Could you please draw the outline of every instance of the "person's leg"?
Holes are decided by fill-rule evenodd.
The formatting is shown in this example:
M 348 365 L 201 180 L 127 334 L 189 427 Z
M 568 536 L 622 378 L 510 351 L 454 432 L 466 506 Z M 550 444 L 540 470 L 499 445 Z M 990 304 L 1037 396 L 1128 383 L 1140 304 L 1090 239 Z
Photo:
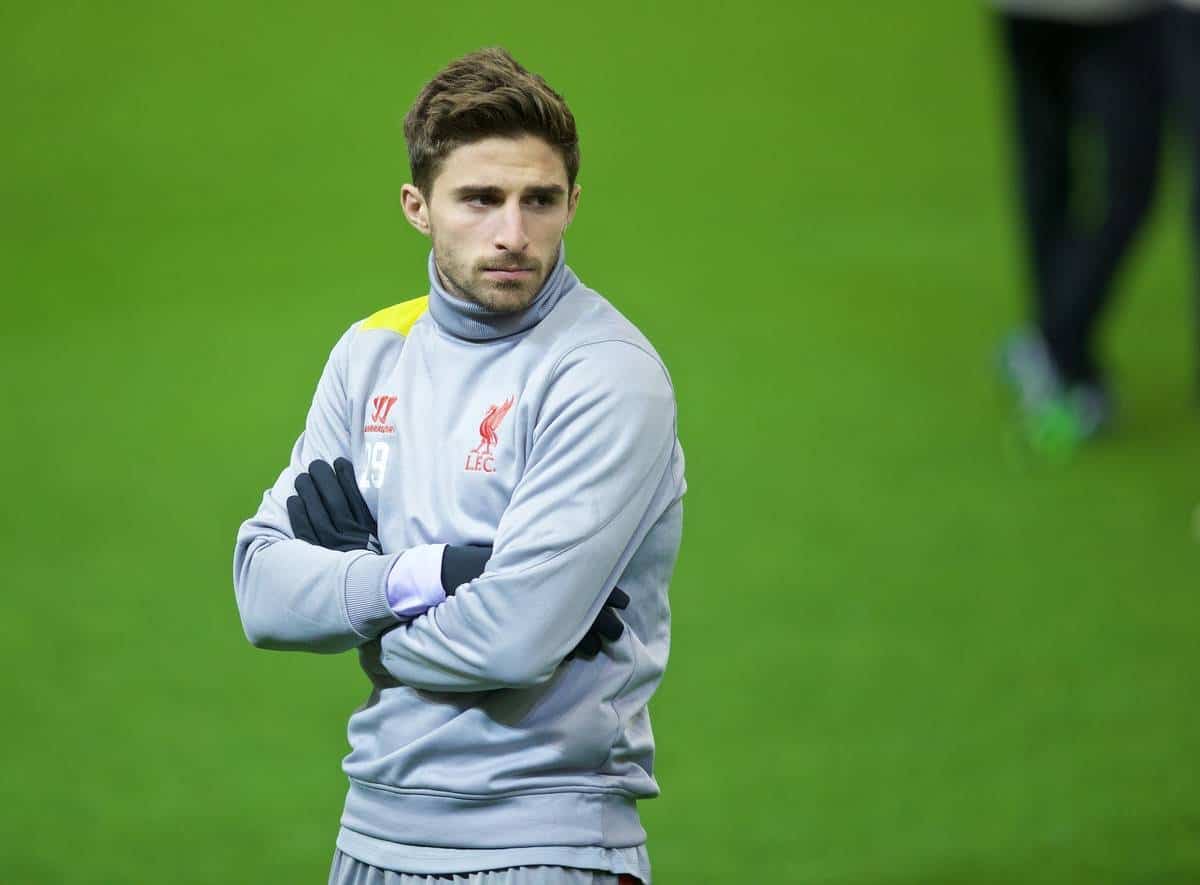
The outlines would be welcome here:
M 1069 26 L 1053 21 L 1003 14 L 999 17 L 1011 83 L 1011 107 L 1016 138 L 1015 145 L 1020 197 L 1020 216 L 1033 278 L 1033 322 L 1042 329 L 1053 312 L 1054 286 L 1060 255 L 1068 229 L 1071 185 L 1070 148 L 1071 119 L 1068 68 Z
M 1081 110 L 1094 125 L 1104 152 L 1104 206 L 1099 218 L 1087 223 L 1072 240 L 1059 268 L 1054 311 L 1046 330 L 1055 363 L 1068 385 L 1103 385 L 1103 374 L 1093 348 L 1099 322 L 1110 299 L 1115 276 L 1149 211 L 1156 189 L 1164 111 L 1161 69 L 1161 17 L 1156 14 L 1124 22 L 1084 27 L 1073 69 L 1073 86 Z
M 1191 182 L 1190 222 L 1193 247 L 1195 302 L 1195 320 L 1197 324 L 1197 352 L 1200 353 L 1200 9 L 1177 7 L 1172 10 L 1168 43 L 1173 97 L 1179 116 L 1185 154 L 1189 159 Z M 1200 385 L 1200 367 L 1198 367 L 1197 380 Z

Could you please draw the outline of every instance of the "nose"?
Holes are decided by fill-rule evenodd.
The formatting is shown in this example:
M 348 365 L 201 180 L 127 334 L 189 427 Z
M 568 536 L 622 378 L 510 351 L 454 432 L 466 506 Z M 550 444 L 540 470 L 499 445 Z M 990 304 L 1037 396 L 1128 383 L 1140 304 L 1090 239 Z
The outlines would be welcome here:
M 522 208 L 519 201 L 509 201 L 503 208 L 499 226 L 494 237 L 494 244 L 499 251 L 522 252 L 529 246 L 529 239 L 525 229 Z

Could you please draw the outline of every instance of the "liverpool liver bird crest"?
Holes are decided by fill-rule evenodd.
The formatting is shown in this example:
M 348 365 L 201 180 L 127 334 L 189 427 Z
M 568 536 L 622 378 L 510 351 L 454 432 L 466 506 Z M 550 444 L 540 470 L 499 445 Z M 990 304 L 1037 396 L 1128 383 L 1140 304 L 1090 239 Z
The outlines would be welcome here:
M 478 446 L 471 451 L 475 454 L 490 455 L 494 446 L 498 441 L 497 431 L 501 423 L 513 404 L 514 398 L 511 396 L 500 405 L 490 405 L 479 427 L 481 440 Z

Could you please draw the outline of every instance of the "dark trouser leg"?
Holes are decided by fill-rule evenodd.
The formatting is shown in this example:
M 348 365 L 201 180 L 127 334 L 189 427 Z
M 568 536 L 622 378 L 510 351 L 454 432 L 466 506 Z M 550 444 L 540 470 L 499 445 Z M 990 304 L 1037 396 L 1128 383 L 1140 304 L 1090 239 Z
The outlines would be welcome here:
M 1105 203 L 1100 219 L 1084 223 L 1070 239 L 1055 286 L 1054 312 L 1047 329 L 1051 352 L 1061 373 L 1070 383 L 1098 381 L 1102 374 L 1094 353 L 1094 341 L 1100 319 L 1112 293 L 1114 278 L 1151 206 L 1157 182 L 1164 108 L 1161 69 L 1161 16 L 1153 15 L 1121 23 L 1083 27 L 1073 68 L 1073 91 L 1082 114 L 1095 125 L 1104 154 Z
M 1190 159 L 1191 190 L 1190 218 L 1193 246 L 1195 301 L 1195 316 L 1197 324 L 1197 344 L 1200 351 L 1200 10 L 1177 8 L 1172 10 L 1169 31 L 1169 53 L 1173 98 L 1178 109 L 1186 154 Z
M 1034 320 L 1043 331 L 1053 313 L 1054 281 L 1069 223 L 1071 114 L 1069 66 L 1070 26 L 1046 20 L 1007 15 L 1000 17 L 1004 46 L 1011 74 L 1011 98 L 1016 134 L 1016 152 L 1021 201 L 1020 209 L 1032 271 Z

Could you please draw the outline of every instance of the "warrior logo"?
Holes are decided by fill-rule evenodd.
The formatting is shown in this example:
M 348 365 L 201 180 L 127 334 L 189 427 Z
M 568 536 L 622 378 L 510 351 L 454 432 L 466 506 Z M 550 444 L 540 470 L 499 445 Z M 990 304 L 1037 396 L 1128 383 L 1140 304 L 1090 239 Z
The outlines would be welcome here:
M 512 406 L 514 399 L 511 395 L 500 405 L 490 405 L 479 427 L 480 442 L 467 456 L 465 470 L 469 472 L 495 472 L 492 450 L 498 441 L 498 428 Z
M 394 426 L 386 423 L 391 409 L 397 400 L 397 396 L 381 395 L 372 398 L 371 405 L 374 409 L 363 429 L 364 433 L 390 433 L 394 431 Z

